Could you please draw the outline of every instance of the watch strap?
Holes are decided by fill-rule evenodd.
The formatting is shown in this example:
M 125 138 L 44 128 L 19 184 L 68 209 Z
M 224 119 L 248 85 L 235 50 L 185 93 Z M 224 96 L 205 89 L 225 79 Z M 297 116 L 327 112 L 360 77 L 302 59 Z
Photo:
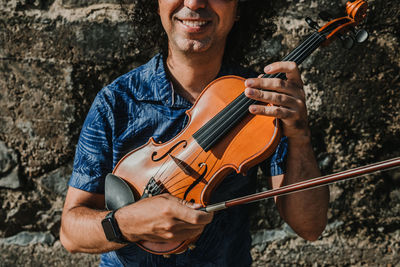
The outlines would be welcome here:
M 115 212 L 119 209 L 117 209 L 108 213 L 102 221 L 102 224 L 103 228 L 106 238 L 110 241 L 124 244 L 129 243 L 123 236 L 122 233 L 114 216 Z

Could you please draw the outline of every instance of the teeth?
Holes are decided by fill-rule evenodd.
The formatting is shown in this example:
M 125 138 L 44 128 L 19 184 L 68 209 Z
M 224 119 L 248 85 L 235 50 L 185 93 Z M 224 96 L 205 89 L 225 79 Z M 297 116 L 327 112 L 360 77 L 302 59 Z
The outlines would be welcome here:
M 186 20 L 182 20 L 182 23 L 190 27 L 200 27 L 208 23 L 206 22 L 208 21 L 200 21 Z

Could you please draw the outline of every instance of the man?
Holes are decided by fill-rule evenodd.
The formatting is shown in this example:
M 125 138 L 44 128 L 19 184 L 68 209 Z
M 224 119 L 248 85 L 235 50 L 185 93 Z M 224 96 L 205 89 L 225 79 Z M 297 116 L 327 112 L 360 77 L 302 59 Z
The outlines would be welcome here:
M 104 177 L 127 152 L 142 145 L 151 137 L 160 142 L 165 142 L 181 131 L 188 121 L 184 111 L 190 108 L 205 87 L 217 77 L 226 74 L 248 75 L 247 71 L 236 66 L 227 66 L 223 61 L 224 50 L 228 34 L 237 19 L 238 0 L 159 0 L 158 12 L 168 38 L 168 55 L 157 55 L 146 64 L 121 77 L 100 91 L 93 104 L 83 127 L 75 156 L 74 168 L 63 212 L 60 239 L 65 248 L 72 252 L 102 253 L 101 266 L 247 266 L 251 265 L 250 242 L 246 207 L 236 207 L 220 212 L 215 215 L 196 210 L 197 206 L 165 194 L 150 197 L 119 209 L 112 214 L 114 225 L 121 234 L 115 242 L 107 240 L 101 223 L 110 212 L 104 210 Z M 272 157 L 263 164 L 264 169 L 270 169 L 271 184 L 273 188 L 318 176 L 319 172 L 311 147 L 304 93 L 299 71 L 293 62 L 278 62 L 265 67 L 265 73 L 285 72 L 288 80 L 252 78 L 246 80 L 246 96 L 274 106 L 254 105 L 249 108 L 250 112 L 259 116 L 274 116 L 281 120 L 285 137 Z M 328 189 L 324 187 L 277 198 L 276 203 L 282 218 L 302 237 L 309 240 L 316 240 L 325 227 L 328 201 Z M 186 240 L 200 235 L 195 249 L 166 258 L 148 253 L 136 246 L 134 242 L 144 240 L 157 242 Z M 213 202 L 245 194 L 254 190 L 250 178 L 237 175 L 229 175 L 213 195 Z M 248 176 L 254 176 L 257 168 L 253 168 Z M 283 167 L 286 158 L 286 172 Z

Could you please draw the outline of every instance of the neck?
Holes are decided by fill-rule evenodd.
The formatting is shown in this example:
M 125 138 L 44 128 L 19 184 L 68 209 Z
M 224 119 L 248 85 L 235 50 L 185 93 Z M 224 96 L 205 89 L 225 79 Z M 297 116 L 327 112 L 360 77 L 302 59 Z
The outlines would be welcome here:
M 194 103 L 202 91 L 217 75 L 221 67 L 223 54 L 223 48 L 219 51 L 213 51 L 201 53 L 183 53 L 169 48 L 166 64 L 168 73 L 174 85 L 174 90 L 191 102 Z

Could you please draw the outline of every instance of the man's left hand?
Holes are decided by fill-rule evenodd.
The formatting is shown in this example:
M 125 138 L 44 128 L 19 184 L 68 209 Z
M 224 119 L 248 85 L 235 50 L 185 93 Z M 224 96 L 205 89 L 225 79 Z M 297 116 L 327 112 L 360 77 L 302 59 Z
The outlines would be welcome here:
M 264 70 L 266 74 L 285 73 L 288 80 L 284 80 L 277 78 L 261 78 L 262 75 L 258 78 L 247 79 L 245 83 L 245 95 L 252 99 L 262 102 L 249 107 L 249 111 L 254 114 L 277 117 L 282 121 L 284 135 L 289 138 L 293 138 L 306 136 L 309 137 L 310 133 L 307 117 L 307 110 L 305 100 L 305 93 L 303 89 L 303 83 L 296 62 L 275 62 L 265 67 Z

